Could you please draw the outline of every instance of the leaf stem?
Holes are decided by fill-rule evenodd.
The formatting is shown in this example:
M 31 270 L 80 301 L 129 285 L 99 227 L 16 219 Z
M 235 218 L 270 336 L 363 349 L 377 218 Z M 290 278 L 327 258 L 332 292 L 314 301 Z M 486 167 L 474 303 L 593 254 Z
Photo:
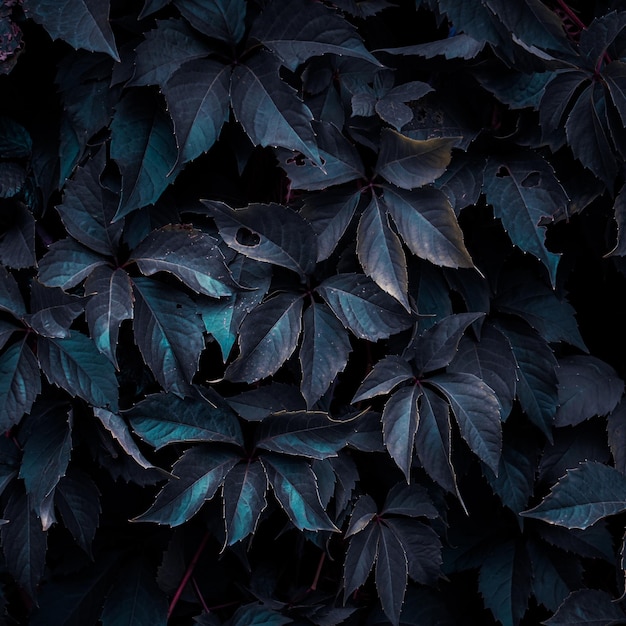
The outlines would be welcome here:
M 206 613 L 209 613 L 210 611 L 209 607 L 208 607 L 201 591 L 198 585 L 195 577 L 192 577 L 192 583 L 196 594 L 199 599 L 201 604 L 203 608 Z
M 582 21 L 571 8 L 567 4 L 564 0 L 557 0 L 557 2 L 562 9 L 567 15 L 578 27 L 582 29 L 586 29 L 586 25 Z
M 210 535 L 209 531 L 207 531 L 199 544 L 179 585 L 173 597 L 169 607 L 167 617 L 169 619 L 175 608 L 188 582 L 191 577 L 195 567 L 208 541 Z
M 325 559 L 326 555 L 326 551 L 323 551 L 319 560 L 315 575 L 312 583 L 310 587 L 310 591 L 316 591 L 317 587 Z

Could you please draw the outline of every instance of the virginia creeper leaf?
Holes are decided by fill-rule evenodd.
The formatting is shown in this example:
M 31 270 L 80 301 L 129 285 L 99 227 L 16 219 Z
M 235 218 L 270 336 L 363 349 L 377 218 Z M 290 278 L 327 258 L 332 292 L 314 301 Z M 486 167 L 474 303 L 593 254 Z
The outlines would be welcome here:
M 359 532 L 351 538 L 346 554 L 344 565 L 344 602 L 352 593 L 366 582 L 376 558 L 380 533 L 380 524 L 369 524 L 363 532 Z
M 236 610 L 229 622 L 229 626 L 284 626 L 294 621 L 290 618 L 283 615 L 276 611 L 257 603 L 241 606 Z
M 31 309 L 32 313 L 24 316 L 24 321 L 41 336 L 62 338 L 69 335 L 69 329 L 72 323 L 84 310 L 84 304 L 81 298 L 65 293 L 59 288 L 46 287 L 34 279 L 31 284 Z
M 207 36 L 235 45 L 241 40 L 245 31 L 246 0 L 212 0 L 208 3 L 201 0 L 174 0 L 174 4 L 194 28 Z
M 607 427 L 608 441 L 614 461 L 615 467 L 624 474 L 626 473 L 626 403 L 622 400 L 609 415 L 607 419 Z
M 355 534 L 360 532 L 366 528 L 378 513 L 378 508 L 375 502 L 371 496 L 364 494 L 359 497 L 352 511 L 349 524 L 345 534 L 346 538 L 350 537 Z
M 0 264 L 17 269 L 29 268 L 36 266 L 35 245 L 35 219 L 32 213 L 21 203 L 13 204 L 12 224 L 0 235 Z
M 305 402 L 297 386 L 273 381 L 265 385 L 250 389 L 227 399 L 228 404 L 242 417 L 249 421 L 261 421 L 271 414 L 286 411 L 297 411 L 306 409 Z
M 413 372 L 411 367 L 406 360 L 398 356 L 390 355 L 377 362 L 358 389 L 352 401 L 353 404 L 379 395 L 388 393 L 399 384 L 413 378 Z
M 0 266 L 0 311 L 6 311 L 18 319 L 26 314 L 26 308 L 16 280 L 12 274 L 8 272 L 4 266 Z
M 401 515 L 409 517 L 420 517 L 422 516 L 435 519 L 439 517 L 439 513 L 433 504 L 425 488 L 416 484 L 408 485 L 401 482 L 393 486 L 386 497 L 381 514 L 386 516 L 393 515 Z
M 624 623 L 625 615 L 619 604 L 615 603 L 613 597 L 604 591 L 595 589 L 583 589 L 574 591 L 567 597 L 553 616 L 545 622 L 546 626 L 607 626 Z
M 466 34 L 462 33 L 451 36 L 447 38 L 426 43 L 389 48 L 384 48 L 379 51 L 389 54 L 407 56 L 417 56 L 429 59 L 439 56 L 444 56 L 447 60 L 454 59 L 464 59 L 469 60 L 474 58 L 481 52 L 485 45 L 485 41 L 478 41 Z
M 403 546 L 394 532 L 387 525 L 381 524 L 376 561 L 375 576 L 375 583 L 384 612 L 394 625 L 398 625 L 407 584 L 408 570 L 407 556 Z

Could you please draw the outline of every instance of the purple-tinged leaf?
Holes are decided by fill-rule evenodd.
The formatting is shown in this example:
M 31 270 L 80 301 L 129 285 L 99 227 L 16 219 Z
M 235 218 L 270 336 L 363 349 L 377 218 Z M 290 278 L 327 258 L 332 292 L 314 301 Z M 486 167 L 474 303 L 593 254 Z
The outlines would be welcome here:
M 406 103 L 417 101 L 434 90 L 429 84 L 419 81 L 410 81 L 393 88 L 375 102 L 374 108 L 379 117 L 392 126 L 399 132 L 401 128 L 412 120 L 414 116 L 413 111 Z
M 120 268 L 115 269 L 107 265 L 103 265 L 95 268 L 84 283 L 85 294 L 89 299 L 85 307 L 86 320 L 89 328 L 90 334 L 98 350 L 108 358 L 118 370 L 116 354 L 120 326 L 123 321 L 133 318 L 133 296 L 130 278 L 126 272 Z
M 261 455 L 261 460 L 265 469 L 269 482 L 278 501 L 287 514 L 291 521 L 299 530 L 324 531 L 338 531 L 322 506 L 320 500 L 316 477 L 307 460 L 270 453 Z
M 481 52 L 485 45 L 485 41 L 479 41 L 466 34 L 462 33 L 448 38 L 420 44 L 389 48 L 380 49 L 379 52 L 384 52 L 396 56 L 416 56 L 429 59 L 439 56 L 444 56 L 447 60 L 456 59 L 462 59 L 469 60 L 474 58 Z
M 251 38 L 255 39 L 274 52 L 281 60 L 283 65 L 292 71 L 309 58 L 326 54 L 353 57 L 367 61 L 377 66 L 381 66 L 380 62 L 365 48 L 355 28 L 339 15 L 320 3 L 309 0 L 296 0 L 287 4 L 279 0 L 272 0 L 255 22 L 250 34 Z
M 479 591 L 483 597 L 486 606 L 503 626 L 516 626 L 526 612 L 531 589 L 532 575 L 530 562 L 524 545 L 520 542 L 508 541 L 494 545 L 489 553 L 485 555 L 481 565 L 478 580 Z
M 162 88 L 174 126 L 174 130 L 178 147 L 178 163 L 185 163 L 194 159 L 209 150 L 218 139 L 223 125 L 228 120 L 229 110 L 229 95 L 231 67 L 210 59 L 199 59 L 187 62 L 166 81 Z
M 589 26 L 584 29 L 581 33 L 579 44 L 579 53 L 588 60 L 588 66 L 591 68 L 596 68 L 609 47 L 613 43 L 626 27 L 626 13 L 622 10 L 618 11 L 610 11 L 600 17 L 595 17 Z M 612 59 L 606 68 L 613 64 Z
M 407 555 L 403 546 L 396 534 L 386 525 L 381 523 L 375 571 L 375 579 L 376 587 L 384 612 L 394 626 L 398 626 L 400 622 L 400 615 L 407 585 L 408 571 Z
M 102 185 L 100 178 L 106 162 L 104 150 L 100 150 L 96 156 L 92 158 L 83 166 L 78 168 L 73 178 L 66 183 L 62 203 L 56 207 L 66 229 L 71 236 L 92 251 L 105 255 L 116 255 L 123 226 L 121 222 L 111 223 L 117 208 L 117 199 L 116 194 Z
M 196 398 L 180 398 L 174 394 L 160 393 L 148 396 L 125 413 L 131 426 L 141 439 L 157 449 L 173 443 L 204 442 L 220 442 L 243 446 L 243 436 L 235 414 L 230 410 Z
M 211 52 L 210 46 L 190 28 L 184 20 L 176 19 L 156 21 L 156 27 L 145 34 L 145 39 L 137 48 L 135 52 L 135 69 L 133 77 L 127 86 L 158 85 L 164 85 L 169 78 L 186 62 L 206 56 Z
M 431 183 L 444 173 L 451 159 L 451 151 L 456 142 L 456 138 L 412 139 L 391 129 L 383 129 L 381 136 L 381 144 L 375 172 L 401 189 L 411 190 Z
M 248 257 L 263 262 L 270 263 L 291 269 L 303 276 L 313 271 L 317 258 L 316 237 L 310 225 L 297 213 L 279 204 L 253 204 L 241 209 L 233 209 L 221 202 L 205 201 L 208 211 L 214 219 L 224 242 L 231 248 Z
M 613 411 L 621 399 L 624 389 L 624 383 L 619 377 L 616 371 L 610 365 L 599 359 L 590 355 L 573 355 L 559 359 L 559 365 L 556 371 L 558 380 L 558 394 L 559 404 L 555 417 L 555 426 L 572 426 L 598 415 L 603 416 Z
M 401 515 L 411 517 L 425 517 L 435 519 L 439 517 L 439 513 L 435 507 L 426 489 L 418 484 L 408 485 L 402 483 L 397 483 L 388 494 L 382 509 L 381 515 Z
M 0 352 L 7 343 L 13 334 L 15 332 L 20 330 L 23 331 L 24 327 L 11 320 L 0 319 Z
M 238 288 L 225 263 L 224 257 L 214 238 L 199 230 L 183 225 L 172 224 L 151 232 L 137 247 L 131 254 L 131 260 L 135 262 L 143 274 L 147 276 L 163 271 L 174 275 L 182 281 L 195 292 L 217 298 L 230 295 Z
M 32 508 L 29 497 L 20 491 L 14 491 L 8 501 L 3 514 L 9 523 L 3 524 L 0 531 L 7 570 L 32 600 L 36 598 L 38 585 L 44 573 L 47 544 L 47 536 L 37 515 Z
M 611 98 L 623 125 L 626 125 L 626 63 L 618 60 L 613 60 L 603 68 L 601 74 L 608 88 Z
M 147 278 L 133 278 L 133 289 L 135 296 L 135 303 L 133 324 L 135 340 L 146 363 L 164 389 L 182 396 L 189 392 L 191 381 L 197 370 L 201 352 L 204 348 L 203 327 L 202 322 L 191 299 L 185 293 L 173 289 Z
M 334 491 L 335 505 L 335 510 L 338 516 L 346 512 L 348 505 L 353 499 L 353 494 L 359 479 L 359 475 L 356 463 L 353 458 L 349 453 L 345 452 L 327 460 L 335 475 L 335 487 Z
M 371 200 L 361 217 L 358 225 L 356 250 L 359 261 L 365 273 L 383 290 L 399 302 L 407 311 L 411 310 L 408 298 L 408 275 L 406 261 L 400 240 L 390 226 L 386 207 L 376 195 L 372 194 Z
M 13 275 L 8 272 L 6 268 L 0 265 L 0 310 L 9 313 L 18 319 L 22 318 L 26 313 L 26 309 L 23 298 L 20 292 L 19 287 Z
M 126 563 L 120 569 L 112 586 L 107 595 L 100 619 L 103 626 L 166 626 L 168 621 L 168 605 L 167 598 L 156 583 L 154 573 L 146 563 L 137 558 L 130 563 Z
M 103 355 L 99 353 L 91 340 L 80 332 L 73 332 L 65 338 L 48 338 L 40 337 L 37 344 L 38 350 L 37 354 L 41 367 L 49 381 L 65 390 L 72 396 L 79 396 L 94 406 L 106 408 L 116 411 L 118 404 L 118 384 L 113 366 Z
M 337 455 L 338 451 L 346 445 L 348 437 L 354 428 L 354 424 L 349 420 L 344 421 L 334 420 L 325 413 L 310 411 L 297 411 L 280 413 L 266 417 L 260 425 L 256 435 L 255 447 L 275 452 L 317 459 L 323 459 Z
M 338 274 L 325 280 L 316 290 L 324 299 L 344 326 L 359 338 L 376 341 L 409 328 L 412 323 L 412 319 L 397 301 L 383 291 L 370 279 L 364 275 L 354 274 Z
M 616 469 L 596 462 L 586 462 L 580 464 L 577 468 L 570 470 L 553 486 L 549 495 L 544 498 L 540 504 L 520 514 L 526 517 L 540 519 L 549 523 L 570 528 L 586 529 L 600 519 L 626 510 L 626 477 Z
M 59 481 L 66 474 L 72 447 L 72 411 L 61 405 L 55 409 L 38 412 L 30 418 L 28 435 L 23 446 L 23 455 L 19 473 L 19 477 L 23 479 L 26 491 L 29 497 L 30 505 L 40 518 L 43 530 L 47 531 L 56 520 L 53 508 L 48 510 L 46 500 L 51 499 Z
M 107 264 L 106 258 L 92 251 L 70 238 L 66 238 L 53 243 L 39 263 L 39 271 L 38 278 L 41 283 L 50 287 L 60 287 L 65 290 L 69 289 L 77 285 L 90 275 L 95 268 Z
M 117 220 L 137 209 L 155 203 L 175 177 L 172 170 L 177 160 L 178 151 L 170 120 L 161 107 L 160 101 L 148 91 L 140 90 L 130 90 L 122 98 L 117 105 L 111 126 L 111 158 L 116 161 L 122 175 L 121 197 L 115 218 Z
M 11 224 L 0 236 L 0 264 L 17 269 L 36 267 L 37 261 L 35 254 L 35 219 L 30 211 L 21 203 L 10 202 L 13 206 L 13 214 L 11 218 Z
M 24 315 L 23 320 L 38 334 L 42 336 L 60 338 L 67 337 L 70 333 L 69 329 L 72 323 L 83 311 L 85 307 L 83 299 L 66 293 L 58 287 L 46 287 L 34 279 L 31 283 L 31 314 Z
M 294 621 L 290 618 L 281 614 L 276 610 L 264 606 L 258 603 L 244 605 L 239 607 L 228 622 L 228 626 L 284 626 Z
M 374 366 L 358 389 L 352 401 L 353 404 L 380 395 L 389 393 L 398 385 L 403 382 L 410 380 L 414 377 L 412 369 L 405 359 L 394 355 L 389 355 L 378 362 Z
M 483 381 L 472 374 L 460 373 L 443 373 L 432 376 L 424 381 L 435 387 L 444 394 L 450 403 L 452 409 L 461 433 L 471 450 L 497 475 L 502 443 L 502 434 L 499 402 L 493 390 Z
M 344 602 L 355 590 L 364 585 L 367 580 L 377 555 L 380 532 L 380 524 L 369 524 L 364 531 L 356 534 L 350 539 L 344 562 Z
M 545 626 L 607 626 L 623 624 L 626 619 L 626 615 L 611 595 L 602 590 L 592 589 L 582 589 L 573 592 L 565 599 L 557 611 L 551 618 L 544 622 Z
M 30 412 L 32 406 L 41 389 L 41 376 L 37 359 L 27 344 L 25 338 L 13 344 L 0 355 L 0 431 L 5 432 L 20 421 L 23 415 Z
M 382 417 L 384 443 L 390 455 L 404 474 L 408 483 L 410 480 L 410 473 L 413 456 L 414 442 L 419 420 L 418 400 L 422 393 L 422 388 L 415 384 L 402 387 L 393 393 L 385 405 Z
M 292 354 L 297 345 L 301 329 L 303 300 L 299 294 L 281 293 L 271 298 L 257 307 L 244 319 L 239 332 L 240 355 L 225 371 L 225 378 L 234 382 L 255 382 L 274 374 Z
M 437 179 L 434 186 L 444 192 L 453 207 L 455 214 L 458 215 L 462 209 L 474 205 L 478 202 L 483 185 L 483 179 L 486 162 L 484 158 L 478 157 L 464 153 L 457 153 L 453 158 L 445 173 Z
M 326 304 L 313 302 L 305 311 L 303 317 L 303 336 L 299 354 L 302 372 L 302 377 L 300 389 L 310 409 L 327 390 L 336 377 L 338 373 L 343 371 L 347 363 L 349 354 L 352 350 L 348 334 L 341 323 L 330 310 Z
M 23 7 L 27 16 L 43 26 L 53 39 L 62 39 L 77 49 L 81 48 L 93 52 L 100 52 L 110 55 L 115 61 L 120 61 L 109 19 L 109 0 L 63 0 L 59 2 L 55 0 L 24 0 Z
M 607 421 L 607 427 L 608 441 L 611 451 L 616 469 L 620 471 L 622 474 L 626 474 L 626 401 L 622 400 L 611 412 L 608 416 Z
M 369 526 L 372 521 L 378 514 L 378 508 L 375 502 L 371 496 L 364 494 L 359 497 L 352 511 L 349 524 L 345 534 L 345 539 L 362 531 Z
M 296 91 L 281 79 L 279 74 L 280 62 L 268 52 L 259 52 L 245 62 L 235 67 L 232 74 L 230 91 L 232 108 L 235 116 L 254 145 L 282 147 L 296 152 L 300 152 L 322 168 L 322 164 L 317 147 L 314 132 L 311 126 L 312 114 L 308 108 L 297 95 Z M 290 5 L 289 12 L 294 9 Z
M 174 0 L 173 3 L 194 28 L 208 37 L 220 40 L 228 44 L 236 45 L 244 35 L 245 29 L 246 5 L 245 0 L 212 0 L 208 2 L 201 0 Z
M 91 548 L 99 522 L 101 509 L 100 504 L 100 494 L 96 485 L 88 475 L 76 469 L 72 469 L 68 474 L 61 478 L 55 490 L 54 500 L 65 526 L 80 547 L 88 556 L 92 557 Z
M 457 268 L 462 267 L 473 267 L 473 263 L 464 243 L 462 232 L 451 205 L 444 193 L 431 187 L 410 192 L 393 189 L 387 186 L 383 193 L 384 201 L 403 240 L 409 249 L 417 256 L 440 266 Z
M 232 545 L 244 539 L 249 535 L 255 532 L 261 513 L 265 510 L 267 503 L 265 495 L 268 487 L 267 478 L 262 463 L 248 461 L 240 463 L 233 468 L 226 477 L 223 490 L 224 511 L 227 539 L 227 545 Z
M 173 527 L 183 524 L 194 516 L 206 501 L 211 499 L 223 483 L 228 473 L 240 460 L 239 455 L 232 451 L 203 446 L 197 446 L 187 449 L 172 468 L 173 477 L 160 491 L 151 507 L 144 513 L 133 520 L 139 522 L 152 522 Z

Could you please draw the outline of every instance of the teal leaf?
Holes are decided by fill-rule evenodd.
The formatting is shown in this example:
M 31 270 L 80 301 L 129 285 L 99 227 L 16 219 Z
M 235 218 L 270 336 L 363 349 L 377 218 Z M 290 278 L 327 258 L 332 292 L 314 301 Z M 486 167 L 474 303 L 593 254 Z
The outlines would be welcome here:
M 373 194 L 371 200 L 361 217 L 358 225 L 356 250 L 359 261 L 364 271 L 380 288 L 398 301 L 407 311 L 411 311 L 408 296 L 408 275 L 405 256 L 400 239 L 390 227 L 388 215 L 385 207 L 377 196 Z
M 283 626 L 292 622 L 292 619 L 281 614 L 277 611 L 257 603 L 242 605 L 237 609 L 229 621 L 227 626 Z
M 458 268 L 459 267 L 474 267 L 465 245 L 462 232 L 449 201 L 442 191 L 430 188 L 406 192 L 386 186 L 383 193 L 384 201 L 403 241 L 414 254 L 439 266 Z
M 202 322 L 191 299 L 184 293 L 162 285 L 150 279 L 138 277 L 133 279 L 133 291 L 135 295 L 135 302 L 133 326 L 136 342 L 146 363 L 164 389 L 183 396 L 188 392 L 191 381 L 197 370 L 200 354 L 204 348 L 203 327 Z
M 26 172 L 22 166 L 16 163 L 10 162 L 2 162 L 0 165 L 0 198 L 11 198 L 17 195 L 23 187 L 26 179 Z
M 449 401 L 460 430 L 462 436 L 468 444 L 470 448 L 497 475 L 502 443 L 502 434 L 499 403 L 492 389 L 483 381 L 472 374 L 458 373 L 443 373 L 434 375 L 423 381 L 433 386 L 443 393 Z
M 200 445 L 187 449 L 173 467 L 172 472 L 173 477 L 160 491 L 151 507 L 144 513 L 133 520 L 137 522 L 152 522 L 173 527 L 183 524 L 194 516 L 206 501 L 211 499 L 223 483 L 227 473 L 239 462 L 239 456 L 234 452 Z
M 204 202 L 215 221 L 221 237 L 227 245 L 238 252 L 255 260 L 282 266 L 297 272 L 303 277 L 313 271 L 317 258 L 316 237 L 310 225 L 297 213 L 286 207 L 276 204 L 253 204 L 241 209 L 233 209 L 221 202 L 207 201 Z
M 285 511 L 291 521 L 299 530 L 324 531 L 338 531 L 321 504 L 316 477 L 307 460 L 270 453 L 265 453 L 260 457 L 264 467 L 270 484 L 278 502 Z
M 248 421 L 261 421 L 271 414 L 286 411 L 297 411 L 306 409 L 304 399 L 296 386 L 270 380 L 268 384 L 250 389 L 227 399 L 228 404 L 242 417 Z
M 233 468 L 226 477 L 223 490 L 224 510 L 227 538 L 227 545 L 233 545 L 255 532 L 260 517 L 267 505 L 265 494 L 268 486 L 266 475 L 262 463 L 248 461 L 240 463 Z
M 120 326 L 122 322 L 133 318 L 133 298 L 131 281 L 127 273 L 121 268 L 113 268 L 107 265 L 102 265 L 94 269 L 85 282 L 85 294 L 90 297 L 85 307 L 85 314 L 91 337 L 99 351 L 109 359 L 114 366 L 118 368 L 116 353 Z
M 551 283 L 555 284 L 557 267 L 560 255 L 549 251 L 545 242 L 546 234 L 542 219 L 550 219 L 555 215 L 567 209 L 569 198 L 555 175 L 551 165 L 536 153 L 523 152 L 504 158 L 492 157 L 488 161 L 485 173 L 485 192 L 487 200 L 493 207 L 495 216 L 501 220 L 513 243 L 523 251 L 531 254 L 541 261 L 548 271 Z
M 411 190 L 431 183 L 444 173 L 451 159 L 451 151 L 456 142 L 456 138 L 412 139 L 400 133 L 390 129 L 383 129 L 381 136 L 381 143 L 375 172 L 401 189 Z
M 606 591 L 594 589 L 583 589 L 574 591 L 566 598 L 553 616 L 543 623 L 547 626 L 606 626 L 623 624 L 626 617 L 625 613 L 610 595 Z
M 62 39 L 77 49 L 81 48 L 93 52 L 102 52 L 109 55 L 119 62 L 120 59 L 109 21 L 109 2 L 97 0 L 64 0 L 60 3 L 53 0 L 25 0 L 24 7 L 27 16 L 43 26 L 53 39 Z
M 18 319 L 22 318 L 26 313 L 26 309 L 23 298 L 20 292 L 19 287 L 12 273 L 9 273 L 5 267 L 0 265 L 0 311 L 4 311 L 10 314 L 14 317 Z
M 299 294 L 281 293 L 271 298 L 257 307 L 244 319 L 239 332 L 240 356 L 229 365 L 224 374 L 225 378 L 234 382 L 255 382 L 274 374 L 293 353 L 297 345 L 301 330 L 303 301 Z
M 121 196 L 115 219 L 119 219 L 137 209 L 155 203 L 175 177 L 172 171 L 177 159 L 178 150 L 172 129 L 170 119 L 163 110 L 157 97 L 145 90 L 131 90 L 124 95 L 117 105 L 111 125 L 111 158 L 116 161 L 122 175 L 122 183 Z
M 343 371 L 346 366 L 351 349 L 348 333 L 326 304 L 312 302 L 303 314 L 303 336 L 299 356 L 301 365 L 302 375 L 300 389 L 310 409 L 328 389 L 339 373 Z
M 63 389 L 73 396 L 79 396 L 94 406 L 117 410 L 118 402 L 118 384 L 113 366 L 103 355 L 99 353 L 91 340 L 80 332 L 73 332 L 65 338 L 38 338 L 38 356 L 41 367 L 49 381 Z
M 243 446 L 243 436 L 235 414 L 229 409 L 198 398 L 180 398 L 173 394 L 159 393 L 148 396 L 125 413 L 132 428 L 142 440 L 158 449 L 173 443 L 204 442 L 220 442 Z
M 375 571 L 375 584 L 384 612 L 394 626 L 398 626 L 400 622 L 400 615 L 407 585 L 408 573 L 408 565 L 407 556 L 402 544 L 394 532 L 385 525 L 381 523 Z
M 379 66 L 380 62 L 365 48 L 355 28 L 346 20 L 322 4 L 301 0 L 286 4 L 278 0 L 274 0 L 264 10 L 251 31 L 250 37 L 260 42 L 275 53 L 286 67 L 292 71 L 309 58 L 326 54 L 332 54 L 358 58 Z
M 23 326 L 19 325 L 12 320 L 0 319 L 0 352 L 7 343 L 15 331 L 23 330 Z
M 13 119 L 2 115 L 0 118 L 0 156 L 4 159 L 16 159 L 31 157 L 32 147 L 32 139 L 29 133 L 23 126 Z
M 586 529 L 599 520 L 626 510 L 626 477 L 614 468 L 597 462 L 584 462 L 574 469 L 569 470 L 552 488 L 550 492 L 539 505 L 521 513 L 521 515 L 542 520 L 549 523 L 568 528 Z
M 209 150 L 218 139 L 223 125 L 228 120 L 229 110 L 229 93 L 231 68 L 210 59 L 199 59 L 187 62 L 166 81 L 162 88 L 174 126 L 174 130 L 178 147 L 178 163 L 185 163 L 194 159 Z
M 213 0 L 206 2 L 199 0 L 174 0 L 174 4 L 195 29 L 211 38 L 217 39 L 232 45 L 238 44 L 245 32 L 246 0 Z
M 350 595 L 367 581 L 377 555 L 380 532 L 380 524 L 369 524 L 364 531 L 358 533 L 351 537 L 344 562 L 344 602 Z
M 457 59 L 462 59 L 469 60 L 474 58 L 481 52 L 485 45 L 485 41 L 478 41 L 467 34 L 461 33 L 447 38 L 425 43 L 389 48 L 380 49 L 379 51 L 396 56 L 416 56 L 428 59 L 443 56 L 446 60 Z
M 296 411 L 294 412 L 283 412 L 268 416 L 262 421 L 256 434 L 255 447 L 262 449 L 285 454 L 301 456 L 316 459 L 323 459 L 336 456 L 338 451 L 346 445 L 348 437 L 353 429 L 353 424 L 349 421 L 334 420 L 325 413 L 317 411 Z
M 135 248 L 131 255 L 131 260 L 135 262 L 143 274 L 147 276 L 163 271 L 174 275 L 196 292 L 217 298 L 230 295 L 238 288 L 225 264 L 224 257 L 215 239 L 200 230 L 183 225 L 169 225 L 153 231 Z
M 23 415 L 30 412 L 32 406 L 41 389 L 41 376 L 37 359 L 24 339 L 9 346 L 0 356 L 0 431 L 5 432 L 20 421 Z
M 370 279 L 363 275 L 346 273 L 333 276 L 327 279 L 320 285 L 316 289 L 346 328 L 359 338 L 375 341 L 379 339 L 386 338 L 411 326 L 412 322 L 411 317 L 396 300 L 384 292 Z
M 360 402 L 364 400 L 372 398 L 378 395 L 387 394 L 395 387 L 401 383 L 410 380 L 414 377 L 412 368 L 405 359 L 394 355 L 390 355 L 377 362 L 365 378 L 352 399 L 352 403 Z
M 131 563 L 125 563 L 118 573 L 105 601 L 100 619 L 103 626 L 166 626 L 168 619 L 168 603 L 165 595 L 159 588 L 155 580 L 155 575 L 147 563 L 135 558 Z
M 82 298 L 68 294 L 57 287 L 46 287 L 34 279 L 31 283 L 31 309 L 32 313 L 24 316 L 24 320 L 39 336 L 62 338 L 70 334 L 70 327 L 72 323 L 84 310 L 84 303 Z
M 419 422 L 418 401 L 422 393 L 421 387 L 417 385 L 403 386 L 394 393 L 386 403 L 382 414 L 383 434 L 384 443 L 390 455 L 404 474 L 408 483 L 410 480 L 410 471 L 412 462 L 415 436 Z
M 21 203 L 13 204 L 12 211 L 11 224 L 0 236 L 0 263 L 8 267 L 17 269 L 30 268 L 36 266 L 37 260 L 35 254 L 35 219 L 32 213 Z
M 322 168 L 322 165 L 316 143 L 314 131 L 311 126 L 312 114 L 308 108 L 297 95 L 296 91 L 279 77 L 279 61 L 268 52 L 260 52 L 235 68 L 232 74 L 230 92 L 233 112 L 254 145 L 269 146 L 279 146 L 296 152 L 300 152 Z

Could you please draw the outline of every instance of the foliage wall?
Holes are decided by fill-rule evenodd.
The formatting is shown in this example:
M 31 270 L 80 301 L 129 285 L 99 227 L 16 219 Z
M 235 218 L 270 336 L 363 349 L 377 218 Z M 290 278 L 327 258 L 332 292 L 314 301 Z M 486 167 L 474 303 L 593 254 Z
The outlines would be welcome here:
M 619 0 L 509 0 L 2 0 L 0 9 L 0 612 L 3 625 L 267 625 L 626 624 L 624 527 L 626 504 L 625 304 L 626 10 Z

